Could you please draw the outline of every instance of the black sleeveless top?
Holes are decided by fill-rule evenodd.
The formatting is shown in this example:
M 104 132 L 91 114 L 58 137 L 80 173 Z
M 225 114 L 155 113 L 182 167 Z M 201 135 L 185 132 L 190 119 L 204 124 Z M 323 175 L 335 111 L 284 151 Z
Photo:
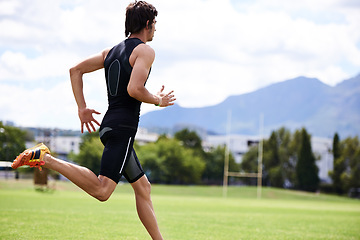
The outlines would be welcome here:
M 108 109 L 101 124 L 100 130 L 106 127 L 114 128 L 121 127 L 126 127 L 137 128 L 139 120 L 141 102 L 131 97 L 128 93 L 127 88 L 132 70 L 132 68 L 129 62 L 129 58 L 134 48 L 143 42 L 137 38 L 129 38 L 115 46 L 110 50 L 104 62 L 105 74 L 107 87 L 108 103 Z

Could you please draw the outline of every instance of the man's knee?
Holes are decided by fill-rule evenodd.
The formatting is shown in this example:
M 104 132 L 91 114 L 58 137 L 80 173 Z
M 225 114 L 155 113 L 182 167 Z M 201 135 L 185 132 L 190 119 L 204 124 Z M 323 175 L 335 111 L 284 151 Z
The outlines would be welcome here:
M 110 194 L 107 190 L 106 192 L 105 189 L 99 189 L 93 194 L 92 195 L 93 197 L 102 202 L 103 202 L 107 201 L 110 197 L 111 195 L 111 191 Z
M 135 183 L 134 187 L 135 193 L 137 196 L 145 198 L 149 198 L 151 193 L 151 185 L 147 178 L 143 178 L 137 181 L 140 181 L 136 183 Z
M 110 197 L 115 189 L 116 185 L 117 184 L 108 178 L 102 176 L 98 178 L 101 180 L 101 184 L 97 187 L 93 196 L 97 199 L 102 202 L 107 201 Z
M 101 202 L 105 202 L 106 201 L 110 198 L 111 194 L 106 195 L 104 194 L 100 195 L 95 196 L 95 198 Z

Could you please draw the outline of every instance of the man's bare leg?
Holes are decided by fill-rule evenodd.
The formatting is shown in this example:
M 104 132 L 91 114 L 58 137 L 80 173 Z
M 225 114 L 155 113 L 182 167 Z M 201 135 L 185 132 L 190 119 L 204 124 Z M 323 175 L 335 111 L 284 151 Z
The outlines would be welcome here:
M 117 185 L 115 182 L 107 177 L 101 175 L 97 176 L 90 170 L 84 167 L 80 166 L 58 159 L 54 157 L 49 154 L 46 154 L 43 159 L 45 163 L 44 167 L 54 170 L 65 176 L 67 178 L 72 182 L 89 194 L 100 201 L 106 201 L 111 195 Z
M 155 214 L 152 203 L 150 195 L 151 191 L 151 186 L 146 176 L 145 175 L 135 182 L 131 184 L 135 192 L 136 204 L 138 215 L 141 221 L 147 230 L 151 237 L 155 240 L 161 240 L 163 239 L 159 229 Z

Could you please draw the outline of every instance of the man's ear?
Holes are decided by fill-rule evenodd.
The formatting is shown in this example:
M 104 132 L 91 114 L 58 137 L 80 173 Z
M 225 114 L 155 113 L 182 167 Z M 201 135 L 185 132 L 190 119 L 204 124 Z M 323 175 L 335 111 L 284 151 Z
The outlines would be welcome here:
M 150 21 L 148 19 L 146 23 L 146 27 L 147 29 L 151 28 L 150 23 Z

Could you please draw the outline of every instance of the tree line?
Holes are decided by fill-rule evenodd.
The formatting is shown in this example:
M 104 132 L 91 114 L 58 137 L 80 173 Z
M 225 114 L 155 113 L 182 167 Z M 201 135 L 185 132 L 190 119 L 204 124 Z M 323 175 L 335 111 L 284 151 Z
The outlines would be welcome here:
M 316 164 L 316 159 L 313 153 L 311 143 L 311 137 L 307 132 L 305 128 L 298 130 L 293 134 L 285 128 L 280 128 L 279 130 L 273 131 L 268 139 L 263 141 L 263 176 L 262 183 L 263 185 L 281 188 L 291 188 L 308 191 L 316 191 L 319 187 L 320 180 L 318 176 L 319 169 Z M 256 171 L 258 160 L 257 161 L 258 148 L 252 147 L 244 156 L 240 168 L 246 172 L 252 171 Z
M 332 190 L 340 195 L 347 193 L 351 195 L 359 197 L 360 189 L 360 143 L 358 137 L 351 138 L 349 137 L 341 141 L 339 136 L 336 132 L 333 139 L 333 151 L 334 163 L 333 170 L 328 173 L 332 179 Z
M 295 189 L 314 192 L 320 189 L 342 195 L 360 188 L 360 143 L 358 137 L 351 137 L 341 140 L 338 134 L 334 134 L 332 152 L 334 159 L 333 170 L 328 173 L 332 180 L 331 184 L 321 184 L 318 175 L 319 170 L 316 164 L 317 158 L 311 149 L 311 135 L 303 128 L 292 133 L 287 128 L 281 128 L 272 132 L 269 138 L 263 140 L 263 185 L 274 187 Z M 218 146 L 206 151 L 203 148 L 201 139 L 197 133 L 184 128 L 170 137 L 162 135 L 154 142 L 141 145 L 135 142 L 134 146 L 143 168 L 151 182 L 155 183 L 176 184 L 214 184 L 221 185 L 223 180 L 224 168 L 225 146 Z M 83 134 L 79 154 L 70 154 L 69 159 L 98 173 L 103 150 L 103 146 L 99 139 L 98 132 Z M 25 141 L 34 138 L 27 132 L 16 127 L 4 126 L 0 121 L 0 156 L 1 160 L 12 159 L 25 149 Z M 230 152 L 229 160 L 229 172 L 257 172 L 258 166 L 258 146 L 253 146 L 243 155 L 241 163 L 236 163 L 234 157 Z M 256 185 L 256 179 L 246 178 L 236 179 L 231 177 L 230 182 L 235 181 L 251 185 Z
M 339 194 L 346 194 L 352 189 L 360 187 L 360 145 L 358 137 L 347 138 L 340 142 L 338 134 L 335 134 L 333 143 L 334 169 L 329 174 L 334 182 L 330 186 L 326 184 L 320 185 L 319 170 L 316 164 L 318 159 L 312 151 L 311 140 L 311 135 L 303 128 L 292 133 L 285 127 L 272 132 L 269 139 L 264 139 L 263 146 L 263 185 L 273 187 L 294 189 L 314 192 L 322 188 L 328 192 L 335 192 Z M 134 147 L 145 171 L 151 182 L 169 184 L 216 184 L 221 185 L 223 180 L 224 166 L 225 146 L 218 146 L 207 151 L 203 149 L 201 139 L 196 132 L 183 129 L 170 138 L 162 134 L 156 142 L 140 145 L 136 141 Z M 96 173 L 99 168 L 99 160 L 101 156 L 103 147 L 98 139 L 98 133 L 84 135 L 79 154 L 73 159 L 80 164 L 88 167 Z M 253 146 L 244 155 L 240 164 L 236 163 L 233 155 L 230 152 L 229 172 L 257 172 L 258 166 L 258 146 Z M 232 178 L 231 180 L 251 185 L 256 185 L 256 179 L 246 178 L 238 179 Z
M 341 141 L 338 134 L 336 132 L 333 139 L 333 170 L 329 172 L 332 182 L 331 184 L 325 183 L 321 183 L 318 174 L 319 170 L 316 164 L 317 158 L 313 152 L 311 146 L 311 135 L 307 133 L 306 129 L 297 130 L 292 134 L 287 128 L 281 128 L 272 132 L 268 140 L 264 140 L 263 149 L 263 185 L 282 188 L 287 188 L 314 192 L 320 190 L 327 192 L 341 194 L 347 194 L 352 191 L 359 191 L 360 185 L 360 143 L 358 137 L 349 137 Z M 244 155 L 240 168 L 246 172 L 257 170 L 257 159 L 258 149 L 253 147 Z M 250 185 L 252 181 L 247 180 Z

